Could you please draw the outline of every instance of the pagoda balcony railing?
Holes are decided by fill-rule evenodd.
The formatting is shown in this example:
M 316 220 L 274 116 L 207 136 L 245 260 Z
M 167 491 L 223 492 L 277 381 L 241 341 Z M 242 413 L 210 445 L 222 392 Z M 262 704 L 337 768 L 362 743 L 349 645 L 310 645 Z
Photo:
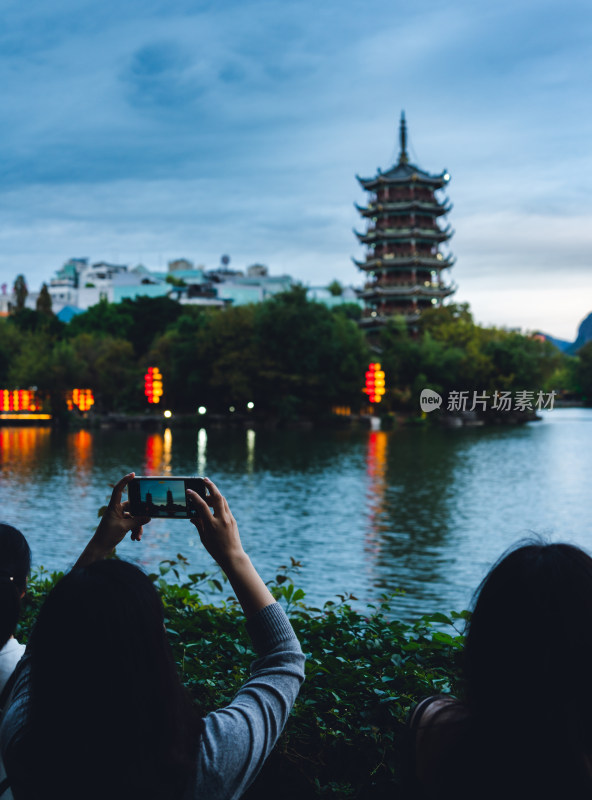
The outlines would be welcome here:
M 394 254 L 390 253 L 382 254 L 378 254 L 373 250 L 368 250 L 367 255 L 369 260 L 381 260 L 387 267 L 391 264 L 396 267 L 398 261 L 399 263 L 409 262 L 427 262 L 443 268 L 451 263 L 452 256 L 445 256 L 442 254 L 433 254 L 429 253 L 413 252 L 405 254 Z M 443 255 L 439 259 L 438 255 Z
M 406 201 L 379 201 L 369 202 L 367 206 L 360 206 L 356 204 L 357 210 L 364 216 L 372 216 L 392 212 L 418 211 L 423 212 L 429 215 L 440 216 L 447 214 L 452 210 L 453 205 L 447 201 L 444 203 L 439 203 L 435 200 L 431 202 L 424 200 L 413 199 Z
M 418 287 L 424 289 L 443 289 L 447 288 L 444 283 L 436 281 L 420 281 L 416 280 L 404 280 L 406 281 L 388 280 L 370 281 L 366 282 L 363 288 L 364 291 L 384 287 L 384 288 L 399 287 Z
M 360 243 L 365 244 L 372 249 L 383 247 L 389 248 L 394 245 L 403 246 L 409 249 L 420 246 L 417 252 L 421 252 L 421 245 L 429 247 L 446 243 L 453 236 L 446 231 L 429 230 L 423 229 L 421 232 L 417 230 L 391 228 L 387 229 L 373 229 L 366 233 L 354 232 Z
M 367 284 L 361 294 L 361 298 L 402 296 L 409 297 L 439 297 L 444 298 L 454 293 L 457 287 L 454 283 L 449 286 L 435 284 L 401 283 L 388 284 L 390 285 L 374 284 Z
M 407 226 L 395 227 L 387 227 L 383 228 L 375 225 L 369 226 L 365 234 L 355 234 L 362 237 L 369 236 L 374 233 L 388 237 L 403 237 L 418 238 L 427 237 L 431 238 L 438 237 L 447 237 L 452 236 L 454 232 L 449 225 L 442 229 L 436 226 L 430 227 Z

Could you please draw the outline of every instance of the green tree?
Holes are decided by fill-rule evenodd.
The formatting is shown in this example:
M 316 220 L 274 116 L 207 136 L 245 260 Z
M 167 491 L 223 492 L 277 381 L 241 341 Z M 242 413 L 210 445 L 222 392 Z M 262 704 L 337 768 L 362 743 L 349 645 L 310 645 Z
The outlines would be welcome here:
M 13 287 L 13 294 L 15 295 L 16 303 L 16 310 L 19 311 L 25 308 L 26 299 L 28 295 L 28 290 L 25 277 L 20 273 L 16 278 Z
M 102 301 L 88 309 L 84 314 L 77 315 L 69 324 L 69 335 L 75 336 L 81 333 L 102 333 L 108 335 L 114 334 L 131 342 L 135 355 L 139 358 L 149 351 L 155 337 L 165 331 L 183 312 L 183 307 L 177 302 L 167 297 L 139 297 L 132 300 L 128 298 L 117 304 Z
M 54 342 L 41 331 L 25 334 L 20 350 L 11 363 L 8 372 L 8 380 L 12 386 L 27 386 L 36 385 L 40 391 L 49 394 L 53 415 L 58 418 L 66 413 L 65 399 L 64 395 L 67 390 L 79 385 L 79 378 L 84 368 L 84 363 L 80 360 L 69 342 L 65 341 Z
M 562 358 L 557 349 L 548 343 L 513 331 L 482 327 L 475 324 L 467 304 L 453 305 L 423 312 L 419 324 L 419 336 L 411 337 L 402 318 L 392 319 L 381 333 L 382 358 L 386 372 L 387 392 L 395 406 L 402 404 L 412 408 L 418 408 L 418 392 L 427 387 L 446 393 L 452 390 L 489 392 L 516 389 L 539 390 L 544 388 L 561 363 Z
M 349 319 L 356 321 L 360 320 L 362 315 L 362 308 L 356 303 L 348 302 L 337 305 L 332 308 L 333 313 L 345 316 Z
M 82 333 L 87 333 L 111 335 L 115 332 L 122 338 L 127 339 L 133 323 L 132 316 L 124 310 L 121 304 L 110 303 L 106 300 L 102 300 L 82 313 L 74 317 L 68 325 L 68 335 L 73 338 Z
M 52 299 L 50 294 L 48 290 L 47 284 L 44 282 L 42 285 L 39 295 L 36 302 L 36 307 L 37 311 L 43 314 L 48 315 L 52 315 Z
M 584 402 L 588 405 L 592 405 L 592 340 L 581 347 L 577 353 L 578 363 L 576 369 L 576 377 L 583 396 Z
M 121 304 L 123 313 L 131 315 L 133 323 L 127 337 L 131 343 L 137 356 L 141 356 L 148 352 L 155 336 L 163 332 L 183 314 L 183 307 L 176 301 L 167 296 L 153 298 L 147 297 L 138 297 L 133 300 L 125 299 Z
M 239 409 L 252 400 L 258 411 L 271 413 L 285 419 L 295 415 L 318 416 L 328 412 L 332 404 L 347 404 L 357 408 L 363 398 L 361 391 L 368 355 L 366 342 L 357 325 L 345 315 L 333 313 L 322 304 L 307 301 L 304 287 L 296 287 L 286 293 L 279 294 L 262 304 L 216 309 L 190 314 L 188 310 L 154 341 L 146 360 L 162 370 L 167 402 L 181 410 L 192 410 L 202 404 L 214 411 L 226 412 L 231 405 Z
M 212 368 L 211 362 L 217 346 L 212 340 L 210 329 L 211 317 L 223 312 L 214 309 L 198 310 L 187 307 L 179 318 L 162 334 L 155 339 L 144 360 L 147 365 L 157 366 L 162 372 L 166 402 L 178 411 L 194 411 L 199 404 L 211 408 L 214 397 L 210 387 Z
M 514 332 L 494 330 L 491 340 L 485 344 L 483 349 L 492 359 L 494 370 L 496 376 L 504 376 L 509 387 L 515 388 L 540 390 L 544 387 L 552 374 L 556 371 L 562 360 L 561 354 L 553 344 L 547 341 L 542 341 Z
M 13 360 L 19 352 L 22 345 L 23 339 L 21 331 L 7 320 L 0 319 L 0 388 L 14 388 L 9 382 L 9 371 Z
M 332 296 L 341 296 L 343 293 L 343 287 L 341 283 L 336 279 L 335 279 L 329 283 L 327 287 L 328 291 L 330 292 Z
M 555 370 L 545 382 L 544 387 L 545 391 L 555 391 L 565 396 L 572 397 L 580 396 L 583 392 L 579 382 L 579 377 L 578 373 L 580 361 L 577 357 L 560 353 L 560 363 Z
M 208 355 L 212 370 L 210 385 L 219 402 L 227 407 L 231 405 L 244 408 L 247 402 L 252 401 L 260 402 L 258 387 L 259 374 L 264 356 L 256 332 L 256 308 L 253 304 L 235 308 L 231 308 L 210 317 L 208 328 L 201 337 L 203 353 Z
M 48 315 L 36 310 L 28 308 L 24 308 L 14 312 L 8 319 L 9 324 L 19 329 L 22 333 L 33 332 L 42 332 L 53 341 L 62 338 L 66 330 L 66 325 L 62 322 L 53 314 Z
M 363 397 L 361 391 L 368 352 L 366 340 L 356 324 L 343 316 L 334 314 L 321 303 L 307 301 L 305 287 L 296 286 L 256 307 L 256 325 L 259 350 L 262 354 L 258 390 L 266 406 L 279 413 L 300 414 L 313 417 L 328 412 L 332 404 L 346 404 L 358 407 Z
M 169 274 L 165 277 L 165 281 L 170 284 L 176 287 L 183 287 L 187 286 L 186 282 L 181 278 Z
M 68 342 L 77 361 L 81 366 L 76 378 L 76 387 L 92 389 L 95 397 L 97 411 L 132 411 L 144 408 L 143 381 L 143 371 L 135 359 L 131 343 L 120 338 L 94 333 L 82 333 Z

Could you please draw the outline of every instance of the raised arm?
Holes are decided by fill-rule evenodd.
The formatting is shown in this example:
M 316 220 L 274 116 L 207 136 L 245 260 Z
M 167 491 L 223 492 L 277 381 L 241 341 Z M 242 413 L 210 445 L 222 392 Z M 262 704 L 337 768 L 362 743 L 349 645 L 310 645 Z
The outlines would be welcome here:
M 111 498 L 108 505 L 94 534 L 75 564 L 73 568 L 87 566 L 95 561 L 105 558 L 111 554 L 116 546 L 122 541 L 128 531 L 132 531 L 130 539 L 138 541 L 142 538 L 143 525 L 150 522 L 150 517 L 134 517 L 128 512 L 128 501 L 122 502 L 122 492 L 135 475 L 134 471 L 126 475 L 114 486 Z
M 208 797 L 217 800 L 237 800 L 253 781 L 273 748 L 287 720 L 304 677 L 304 655 L 288 619 L 259 576 L 242 546 L 236 522 L 225 499 L 214 484 L 206 478 L 206 485 L 209 493 L 205 501 L 194 492 L 188 490 L 187 495 L 198 514 L 194 520 L 204 546 L 226 574 L 247 617 L 247 629 L 259 657 L 252 665 L 251 676 L 228 706 L 208 714 L 204 721 L 197 762 L 194 798 Z
M 236 521 L 225 499 L 213 482 L 204 478 L 209 493 L 205 501 L 195 491 L 187 490 L 187 495 L 198 515 L 191 520 L 197 528 L 203 545 L 227 576 L 248 620 L 262 609 L 276 601 L 258 574 L 242 546 Z

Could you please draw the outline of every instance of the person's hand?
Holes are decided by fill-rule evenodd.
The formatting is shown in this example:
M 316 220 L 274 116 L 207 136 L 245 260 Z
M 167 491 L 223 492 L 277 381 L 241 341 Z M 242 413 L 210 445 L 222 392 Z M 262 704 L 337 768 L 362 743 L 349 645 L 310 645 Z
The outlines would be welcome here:
M 129 501 L 122 502 L 122 494 L 124 489 L 136 475 L 132 472 L 122 478 L 114 487 L 110 501 L 93 536 L 75 566 L 82 566 L 109 555 L 113 550 L 123 539 L 128 531 L 131 531 L 131 540 L 141 541 L 143 530 L 143 525 L 149 523 L 151 518 L 147 516 L 133 516 L 128 512 Z
M 198 529 L 201 541 L 208 552 L 225 572 L 248 619 L 265 607 L 276 602 L 249 559 L 242 546 L 236 521 L 230 510 L 227 502 L 213 482 L 206 478 L 204 480 L 209 493 L 205 500 L 192 490 L 187 490 L 188 500 L 197 513 L 191 521 Z
M 213 482 L 208 479 L 204 478 L 208 493 L 205 502 L 195 491 L 188 489 L 187 496 L 190 503 L 196 511 L 196 516 L 190 519 L 198 530 L 202 542 L 207 551 L 224 570 L 235 561 L 245 555 L 240 538 L 237 523 L 229 507 L 227 502 Z

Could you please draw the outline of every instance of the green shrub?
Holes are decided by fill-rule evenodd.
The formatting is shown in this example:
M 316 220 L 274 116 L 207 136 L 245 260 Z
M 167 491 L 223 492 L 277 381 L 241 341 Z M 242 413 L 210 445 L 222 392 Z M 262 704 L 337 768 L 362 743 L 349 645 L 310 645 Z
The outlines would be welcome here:
M 459 656 L 464 639 L 456 627 L 466 619 L 468 612 L 428 616 L 410 625 L 392 617 L 396 596 L 383 596 L 379 603 L 361 611 L 352 606 L 358 599 L 348 594 L 317 608 L 306 605 L 304 591 L 295 587 L 291 575 L 300 565 L 293 560 L 289 567 L 283 567 L 269 587 L 290 617 L 307 657 L 306 680 L 287 725 L 268 762 L 245 797 L 263 800 L 280 796 L 285 800 L 312 798 L 385 798 L 406 797 L 402 786 L 406 759 L 405 723 L 411 708 L 423 697 L 440 692 L 458 692 Z M 181 676 L 204 714 L 230 701 L 247 676 L 254 655 L 244 627 L 244 618 L 223 577 L 203 573 L 184 576 L 187 561 L 181 556 L 162 563 L 153 578 L 164 603 L 167 628 Z M 40 571 L 31 580 L 17 637 L 24 642 L 44 596 L 61 574 Z M 213 603 L 204 600 L 204 589 L 220 599 Z

